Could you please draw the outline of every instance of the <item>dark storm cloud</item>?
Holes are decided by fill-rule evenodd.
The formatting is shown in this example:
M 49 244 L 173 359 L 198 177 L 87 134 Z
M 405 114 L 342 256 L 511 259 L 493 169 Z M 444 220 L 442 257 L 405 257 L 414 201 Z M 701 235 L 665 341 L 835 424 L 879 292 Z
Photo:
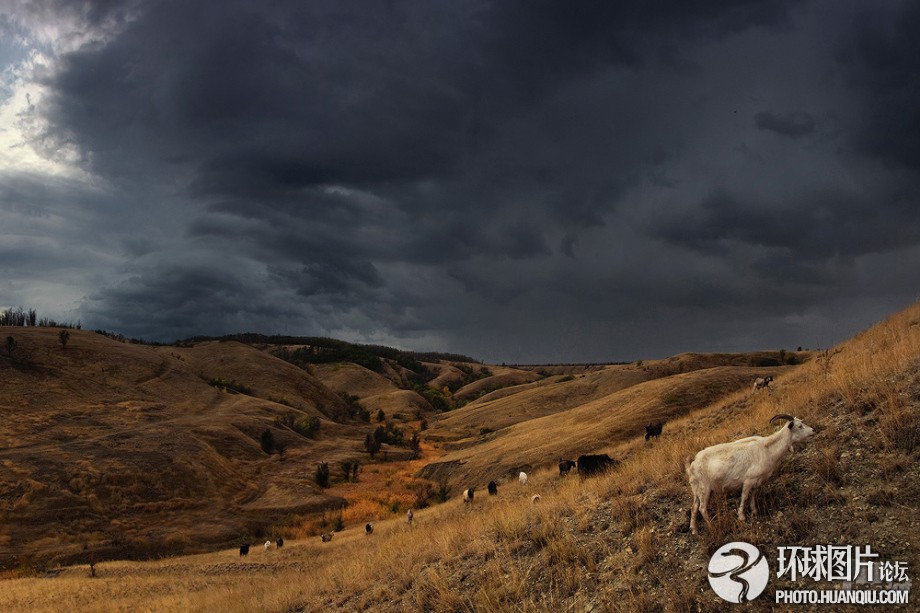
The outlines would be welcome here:
M 220 266 L 165 263 L 152 270 L 139 270 L 137 275 L 110 285 L 88 296 L 83 311 L 103 329 L 116 329 L 130 336 L 144 337 L 149 330 L 156 330 L 161 339 L 174 339 L 194 335 L 199 328 L 204 334 L 215 333 L 241 313 L 256 314 L 268 318 L 275 317 L 279 304 L 268 309 L 256 287 L 248 285 L 230 270 Z
M 808 112 L 795 112 L 783 114 L 779 114 L 768 111 L 761 111 L 755 115 L 755 124 L 758 128 L 775 132 L 779 134 L 793 138 L 798 138 L 812 133 L 815 129 L 815 120 Z
M 875 252 L 893 250 L 916 243 L 920 237 L 920 213 L 913 199 L 888 195 L 887 200 L 881 203 L 889 214 L 880 219 L 878 213 L 879 201 L 857 199 L 845 193 L 807 193 L 796 202 L 761 202 L 754 196 L 743 197 L 725 192 L 718 192 L 704 199 L 691 212 L 664 222 L 652 232 L 658 237 L 697 250 L 729 254 L 735 244 L 755 245 L 796 254 L 801 260 L 819 260 L 842 257 L 850 259 Z
M 218 12 L 205 5 L 167 2 L 144 6 L 140 18 L 109 44 L 73 52 L 51 82 L 57 94 L 50 109 L 56 125 L 92 156 L 92 165 L 101 172 L 150 171 L 136 161 L 190 160 L 197 169 L 192 189 L 199 195 L 282 190 L 327 183 L 362 185 L 446 175 L 501 128 L 501 122 L 532 105 L 566 81 L 611 65 L 635 65 L 652 51 L 646 37 L 682 31 L 720 35 L 754 25 L 783 22 L 786 3 L 655 3 L 631 3 L 571 10 L 565 3 L 480 3 L 454 7 L 424 3 L 367 3 L 359 10 L 336 3 L 273 3 L 257 12 L 247 3 L 222 2 Z
M 854 94 L 862 99 L 865 119 L 855 137 L 857 146 L 861 151 L 889 162 L 905 166 L 915 171 L 920 170 L 920 81 L 920 41 L 916 35 L 920 24 L 920 5 L 910 2 L 897 3 L 897 10 L 881 10 L 875 5 L 865 5 L 862 9 L 853 32 L 842 40 L 837 57 L 846 70 Z
M 37 110 L 46 121 L 40 149 L 74 148 L 85 171 L 108 190 L 98 207 L 82 195 L 74 201 L 96 231 L 91 245 L 118 263 L 95 277 L 81 308 L 85 320 L 135 336 L 164 338 L 245 330 L 338 335 L 510 360 L 631 358 L 680 350 L 746 348 L 797 338 L 804 328 L 832 330 L 822 314 L 843 295 L 855 306 L 868 268 L 883 269 L 919 239 L 916 199 L 918 154 L 917 9 L 896 2 L 860 11 L 834 2 L 745 1 L 570 3 L 539 1 L 424 2 L 113 2 L 57 3 L 34 3 L 35 14 L 52 15 L 59 8 L 86 25 L 85 42 L 36 78 L 47 90 Z M 744 322 L 761 317 L 772 324 L 754 334 Z M 891 280 L 887 292 L 900 297 L 904 289 Z

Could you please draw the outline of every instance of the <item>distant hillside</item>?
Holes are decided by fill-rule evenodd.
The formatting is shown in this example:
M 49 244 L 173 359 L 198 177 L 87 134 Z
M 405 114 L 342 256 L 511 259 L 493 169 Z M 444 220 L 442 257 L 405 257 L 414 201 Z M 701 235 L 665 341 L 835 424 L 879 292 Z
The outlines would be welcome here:
M 265 335 L 254 333 L 241 333 L 217 337 L 207 336 L 197 336 L 177 342 L 179 346 L 209 341 L 217 341 L 221 342 L 234 341 L 256 346 L 267 346 L 288 347 L 288 353 L 282 352 L 281 357 L 299 363 L 353 362 L 376 372 L 380 367 L 382 359 L 391 360 L 414 370 L 418 367 L 420 361 L 441 361 L 478 362 L 472 358 L 458 354 L 447 353 L 406 351 L 387 346 L 355 343 L 324 337 L 287 336 L 283 335 Z
M 458 440 L 500 430 L 517 423 L 565 411 L 647 381 L 717 367 L 762 367 L 763 371 L 749 376 L 777 375 L 787 371 L 789 366 L 779 367 L 781 363 L 801 364 L 812 358 L 812 352 L 783 353 L 783 363 L 778 352 L 754 352 L 741 354 L 684 354 L 663 360 L 656 360 L 617 365 L 573 367 L 559 367 L 545 366 L 535 367 L 536 381 L 502 388 L 477 398 L 459 409 L 439 416 L 432 424 L 429 439 L 443 442 Z M 472 389 L 471 385 L 460 390 Z
M 420 476 L 437 480 L 445 479 L 455 489 L 463 489 L 466 484 L 513 480 L 519 471 L 554 465 L 562 457 L 573 459 L 582 454 L 609 451 L 618 443 L 643 438 L 645 424 L 671 420 L 738 393 L 749 393 L 753 379 L 764 374 L 763 369 L 725 366 L 710 368 L 629 384 L 636 372 L 613 366 L 581 378 L 527 390 L 519 395 L 526 395 L 526 404 L 513 404 L 514 396 L 475 406 L 468 406 L 446 415 L 432 427 L 432 437 L 450 431 L 466 433 L 468 437 L 446 448 L 457 448 L 421 471 Z M 481 430 L 473 434 L 480 417 L 491 412 L 495 412 L 495 418 L 486 422 L 496 426 L 495 430 Z M 521 412 L 522 407 L 535 406 L 545 407 L 555 402 L 556 409 L 527 414 Z M 666 424 L 669 433 L 675 428 Z
M 326 495 L 312 480 L 316 462 L 363 457 L 362 442 L 368 427 L 350 417 L 347 402 L 304 370 L 238 342 L 202 342 L 189 347 L 159 347 L 122 343 L 89 331 L 71 330 L 66 350 L 60 345 L 56 328 L 0 328 L 0 338 L 14 337 L 16 349 L 0 356 L 0 408 L 5 426 L 0 430 L 0 539 L 0 568 L 15 564 L 22 550 L 32 558 L 73 559 L 87 546 L 101 557 L 145 555 L 153 550 L 176 551 L 206 547 L 260 531 L 290 515 L 340 506 L 342 499 Z M 287 415 L 292 423 L 301 418 L 318 418 L 319 429 L 310 439 L 278 421 Z M 270 431 L 275 447 L 267 454 L 261 436 Z M 284 446 L 284 461 L 276 450 Z

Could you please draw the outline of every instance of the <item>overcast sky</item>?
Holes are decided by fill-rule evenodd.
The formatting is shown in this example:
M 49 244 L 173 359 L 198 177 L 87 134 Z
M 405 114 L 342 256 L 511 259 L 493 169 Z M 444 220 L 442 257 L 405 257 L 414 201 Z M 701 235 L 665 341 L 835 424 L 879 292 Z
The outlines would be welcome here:
M 0 306 L 35 308 L 42 315 L 157 341 L 245 331 L 328 336 L 413 349 L 461 352 L 492 362 L 590 362 L 662 357 L 685 351 L 728 351 L 831 346 L 920 297 L 920 4 L 908 1 L 646 0 L 594 3 L 540 1 L 142 0 L 0 0 Z

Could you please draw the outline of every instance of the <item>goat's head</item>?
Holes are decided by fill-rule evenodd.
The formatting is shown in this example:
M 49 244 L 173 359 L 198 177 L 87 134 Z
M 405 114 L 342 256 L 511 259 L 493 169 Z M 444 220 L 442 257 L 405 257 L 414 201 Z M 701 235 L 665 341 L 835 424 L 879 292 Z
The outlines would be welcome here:
M 776 414 L 770 421 L 770 423 L 778 419 L 784 419 L 788 420 L 788 427 L 792 434 L 792 442 L 799 442 L 804 441 L 815 434 L 815 430 L 807 425 L 798 418 L 787 414 Z

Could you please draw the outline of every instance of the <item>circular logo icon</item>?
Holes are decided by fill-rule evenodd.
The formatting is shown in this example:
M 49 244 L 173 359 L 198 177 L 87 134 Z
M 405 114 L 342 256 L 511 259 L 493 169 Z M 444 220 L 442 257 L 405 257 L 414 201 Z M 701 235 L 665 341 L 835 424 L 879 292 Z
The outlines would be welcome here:
M 760 595 L 765 588 L 769 577 L 769 568 L 767 560 L 755 546 L 745 542 L 731 542 L 720 547 L 712 556 L 708 565 L 708 577 L 710 585 L 717 595 L 728 602 L 739 603 L 750 601 Z

